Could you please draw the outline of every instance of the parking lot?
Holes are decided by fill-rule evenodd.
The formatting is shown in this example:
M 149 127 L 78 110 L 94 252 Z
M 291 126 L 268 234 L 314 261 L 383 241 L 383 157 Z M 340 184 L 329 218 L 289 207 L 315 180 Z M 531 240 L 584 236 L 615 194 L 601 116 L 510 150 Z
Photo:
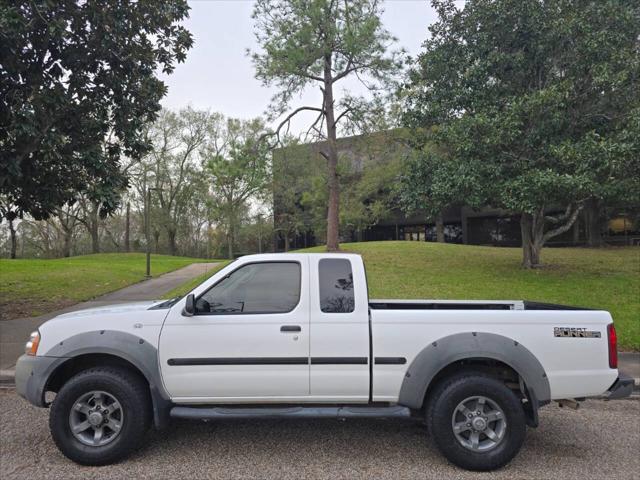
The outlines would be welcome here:
M 154 478 L 260 478 L 336 478 L 414 479 L 419 478 L 490 478 L 494 479 L 535 478 L 573 479 L 596 478 L 637 479 L 640 474 L 640 403 L 637 399 L 612 402 L 588 401 L 577 411 L 559 409 L 555 403 L 541 410 L 541 426 L 535 430 L 529 430 L 524 448 L 514 462 L 498 472 L 479 474 L 460 470 L 447 464 L 429 440 L 424 427 L 416 422 L 383 420 L 287 420 L 229 421 L 212 423 L 192 422 L 175 422 L 166 432 L 150 432 L 147 444 L 130 459 L 120 464 L 103 467 L 82 467 L 69 461 L 58 452 L 49 435 L 47 410 L 33 407 L 8 388 L 0 391 L 0 479 L 79 478 Z

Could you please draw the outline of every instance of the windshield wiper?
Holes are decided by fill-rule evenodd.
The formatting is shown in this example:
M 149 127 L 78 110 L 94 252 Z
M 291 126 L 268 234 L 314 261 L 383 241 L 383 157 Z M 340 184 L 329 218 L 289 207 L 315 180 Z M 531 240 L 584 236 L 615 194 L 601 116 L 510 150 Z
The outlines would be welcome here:
M 158 304 L 151 307 L 151 309 L 162 309 L 169 308 L 176 304 L 183 296 L 178 296 L 171 299 L 163 301 L 163 302 Z

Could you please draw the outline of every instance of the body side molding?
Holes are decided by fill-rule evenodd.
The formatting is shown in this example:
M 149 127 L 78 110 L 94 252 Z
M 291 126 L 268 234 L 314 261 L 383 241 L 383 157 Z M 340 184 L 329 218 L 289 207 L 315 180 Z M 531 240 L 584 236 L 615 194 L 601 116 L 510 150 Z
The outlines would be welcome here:
M 374 361 L 376 365 L 402 365 L 406 364 L 406 358 L 404 357 L 375 357 Z
M 236 365 L 308 365 L 308 357 L 209 357 L 207 358 L 172 358 L 167 360 L 168 366 L 203 366 L 207 365 L 211 366 Z
M 246 365 L 346 365 L 364 365 L 368 364 L 368 357 L 266 357 L 210 357 L 208 358 L 171 358 L 166 361 L 169 366 L 223 366 Z

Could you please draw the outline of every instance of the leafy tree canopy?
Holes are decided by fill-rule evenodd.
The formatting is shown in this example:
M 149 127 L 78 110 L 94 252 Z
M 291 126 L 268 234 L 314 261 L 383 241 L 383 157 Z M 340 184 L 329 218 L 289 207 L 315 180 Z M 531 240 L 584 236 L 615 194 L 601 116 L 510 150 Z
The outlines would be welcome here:
M 126 176 L 119 167 L 119 160 L 123 155 L 137 160 L 147 149 L 142 134 L 144 124 L 154 118 L 167 87 L 156 76 L 157 71 L 172 72 L 175 62 L 182 62 L 192 44 L 191 34 L 177 23 L 187 17 L 189 8 L 185 0 L 122 2 L 118 0 L 91 1 L 69 0 L 44 1 L 26 0 L 0 0 L 0 193 L 7 196 L 18 212 L 27 213 L 36 218 L 45 218 L 58 207 L 86 192 L 100 202 L 103 214 L 115 208 L 120 190 L 127 185 Z
M 259 118 L 244 121 L 236 119 L 229 118 L 218 123 L 203 148 L 205 175 L 210 184 L 210 205 L 226 231 L 228 253 L 229 259 L 234 257 L 234 245 L 238 228 L 249 211 L 251 201 L 262 201 L 270 192 L 270 171 L 268 147 L 262 140 L 266 133 L 264 122 Z
M 638 127 L 640 63 L 640 6 L 636 1 L 538 0 L 469 0 L 461 10 L 450 0 L 433 0 L 440 19 L 430 28 L 431 34 L 403 92 L 407 109 L 405 121 L 413 127 L 428 127 L 437 124 L 436 140 L 445 147 L 454 167 L 446 160 L 440 163 L 449 173 L 445 176 L 433 174 L 431 178 L 448 177 L 449 189 L 468 184 L 469 166 L 473 171 L 476 198 L 485 200 L 492 205 L 521 213 L 525 266 L 536 266 L 539 262 L 539 252 L 546 241 L 570 228 L 584 202 L 591 197 L 608 198 L 621 194 L 638 195 L 639 147 Z M 555 216 L 546 215 L 549 208 L 560 208 L 563 214 Z

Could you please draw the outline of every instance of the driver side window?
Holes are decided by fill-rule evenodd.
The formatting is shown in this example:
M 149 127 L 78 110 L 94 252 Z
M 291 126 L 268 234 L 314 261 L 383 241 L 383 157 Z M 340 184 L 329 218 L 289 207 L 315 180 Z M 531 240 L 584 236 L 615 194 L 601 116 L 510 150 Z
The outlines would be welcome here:
M 296 262 L 263 262 L 244 265 L 225 277 L 199 298 L 196 303 L 196 314 L 245 314 L 268 313 L 287 313 L 294 309 L 300 299 L 300 265 Z

